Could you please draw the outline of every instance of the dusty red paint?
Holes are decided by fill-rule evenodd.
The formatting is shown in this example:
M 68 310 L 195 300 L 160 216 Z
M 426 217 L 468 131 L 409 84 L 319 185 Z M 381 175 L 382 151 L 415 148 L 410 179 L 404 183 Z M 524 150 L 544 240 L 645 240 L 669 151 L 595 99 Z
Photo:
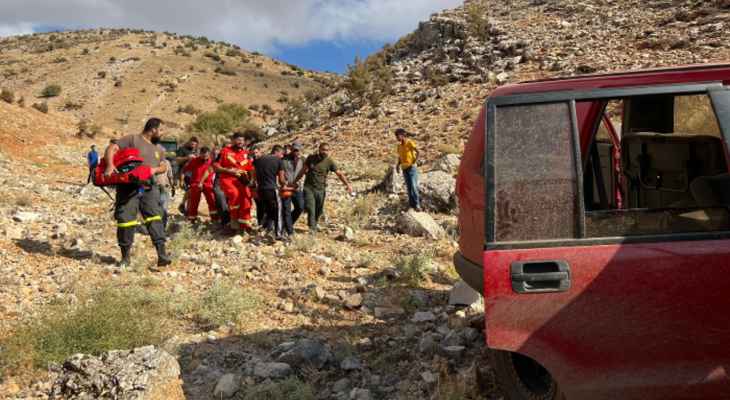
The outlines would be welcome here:
M 727 315 L 730 305 L 730 240 L 698 241 L 490 251 L 484 252 L 485 191 L 482 167 L 485 144 L 485 113 L 483 109 L 465 148 L 457 182 L 459 200 L 460 252 L 470 261 L 487 267 L 484 271 L 484 286 L 487 341 L 490 348 L 522 353 L 544 365 L 554 376 L 570 399 L 730 399 L 730 319 Z M 516 84 L 497 89 L 491 96 L 557 91 L 711 82 L 730 84 L 730 65 L 701 66 Z M 571 267 L 572 288 L 566 293 L 537 294 L 516 294 L 511 287 L 510 264 L 519 260 L 565 260 Z M 597 118 L 601 118 L 601 104 L 595 101 L 576 104 L 583 156 L 586 157 L 590 137 Z

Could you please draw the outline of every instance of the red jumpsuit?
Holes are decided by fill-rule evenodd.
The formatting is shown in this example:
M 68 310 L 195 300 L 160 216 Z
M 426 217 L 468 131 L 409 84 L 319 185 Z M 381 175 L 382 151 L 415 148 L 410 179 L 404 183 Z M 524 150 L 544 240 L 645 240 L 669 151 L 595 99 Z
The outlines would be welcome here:
M 244 175 L 240 177 L 226 173 L 220 173 L 220 186 L 226 197 L 232 222 L 237 222 L 242 229 L 249 230 L 252 228 L 251 223 L 252 195 L 251 191 L 247 184 L 252 174 L 253 166 L 248 157 L 248 152 L 244 149 L 236 149 L 231 146 L 227 146 L 221 150 L 218 166 L 227 169 L 234 169 L 243 171 Z
M 198 157 L 189 161 L 182 171 L 191 173 L 187 215 L 188 219 L 196 219 L 198 215 L 198 209 L 201 198 L 201 193 L 205 197 L 212 221 L 218 221 L 219 217 L 216 205 L 213 184 L 215 175 L 212 169 L 212 160 L 208 160 Z M 203 178 L 207 171 L 208 175 L 203 181 Z M 200 187 L 200 182 L 204 183 L 202 189 Z

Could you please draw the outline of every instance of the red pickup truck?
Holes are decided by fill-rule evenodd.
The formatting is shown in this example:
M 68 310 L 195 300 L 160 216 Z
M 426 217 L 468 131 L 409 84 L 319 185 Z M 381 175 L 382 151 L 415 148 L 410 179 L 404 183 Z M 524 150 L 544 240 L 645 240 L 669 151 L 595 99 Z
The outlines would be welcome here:
M 730 399 L 730 156 L 730 65 L 705 65 L 529 82 L 497 88 L 488 99 L 465 149 L 457 182 L 459 200 L 460 252 L 455 255 L 455 266 L 464 280 L 484 295 L 487 343 L 498 383 L 509 399 Z

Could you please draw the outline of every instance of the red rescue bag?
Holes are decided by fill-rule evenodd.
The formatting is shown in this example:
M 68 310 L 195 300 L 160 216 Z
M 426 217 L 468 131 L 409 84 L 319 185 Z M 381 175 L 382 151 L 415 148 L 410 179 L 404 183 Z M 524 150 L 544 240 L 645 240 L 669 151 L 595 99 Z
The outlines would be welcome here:
M 107 176 L 104 174 L 106 169 L 106 159 L 102 158 L 98 164 L 94 172 L 94 185 L 99 187 L 123 185 L 148 185 L 152 183 L 153 176 L 151 167 L 142 165 L 144 160 L 140 157 L 139 149 L 133 148 L 120 149 L 115 155 L 113 162 L 117 172 Z

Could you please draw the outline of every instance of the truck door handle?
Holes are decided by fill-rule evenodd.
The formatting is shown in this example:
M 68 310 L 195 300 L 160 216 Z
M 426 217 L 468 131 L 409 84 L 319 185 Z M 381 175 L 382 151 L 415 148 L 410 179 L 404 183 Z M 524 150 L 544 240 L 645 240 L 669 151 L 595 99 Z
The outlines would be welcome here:
M 513 290 L 517 293 L 543 293 L 564 292 L 570 289 L 571 285 L 571 277 L 570 268 L 567 262 L 555 260 L 547 260 L 543 261 L 516 261 L 511 264 L 511 280 Z

